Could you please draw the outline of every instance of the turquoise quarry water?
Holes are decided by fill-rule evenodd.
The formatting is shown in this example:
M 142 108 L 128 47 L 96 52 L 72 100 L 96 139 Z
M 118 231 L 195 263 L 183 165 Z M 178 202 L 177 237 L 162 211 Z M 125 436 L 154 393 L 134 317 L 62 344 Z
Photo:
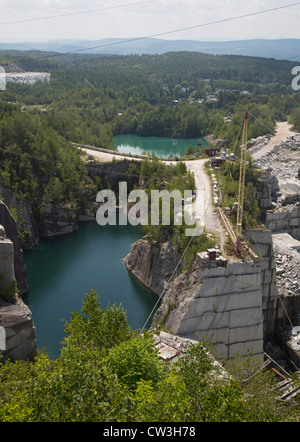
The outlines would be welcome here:
M 127 312 L 128 322 L 133 329 L 139 329 L 143 326 L 157 301 L 157 296 L 145 287 L 128 272 L 124 264 L 123 259 L 130 250 L 132 244 L 142 236 L 141 227 L 127 226 L 109 226 L 101 227 L 95 222 L 81 223 L 78 231 L 71 234 L 41 240 L 40 245 L 34 250 L 25 252 L 25 259 L 29 282 L 29 292 L 22 297 L 31 310 L 36 328 L 38 348 L 45 348 L 48 355 L 52 358 L 59 356 L 62 341 L 64 337 L 64 320 L 70 321 L 70 313 L 81 309 L 84 296 L 91 289 L 95 289 L 100 297 L 101 306 L 104 308 L 108 305 L 121 303 Z M 173 143 L 173 139 L 156 137 L 140 137 L 131 135 L 114 136 L 114 142 L 118 151 L 125 153 L 140 154 L 144 152 L 168 159 L 170 153 L 180 155 L 191 143 L 194 147 L 199 143 L 206 145 L 206 141 L 200 138 L 186 139 L 178 139 L 175 147 Z
M 24 301 L 31 309 L 36 330 L 38 348 L 45 348 L 48 355 L 52 358 L 56 358 L 60 354 L 61 342 L 64 337 L 64 320 L 70 321 L 70 313 L 81 309 L 84 296 L 91 289 L 95 289 L 100 297 L 101 308 L 120 302 L 127 313 L 128 323 L 134 329 L 142 328 L 157 301 L 157 296 L 150 291 L 128 272 L 124 264 L 123 259 L 130 250 L 132 244 L 142 236 L 141 227 L 125 226 L 107 226 L 101 227 L 95 222 L 80 223 L 79 230 L 74 233 L 52 238 L 43 239 L 36 249 L 24 252 L 29 282 L 29 292 L 23 297 Z
M 143 137 L 132 135 L 119 135 L 114 137 L 114 144 L 117 150 L 122 153 L 128 153 L 140 155 L 144 153 L 150 154 L 154 153 L 158 157 L 169 158 L 170 154 L 180 156 L 180 152 L 185 153 L 188 145 L 197 146 L 199 142 L 203 146 L 208 144 L 208 142 L 202 138 L 182 139 L 177 139 L 175 147 L 173 143 L 174 140 L 170 138 L 152 137 Z

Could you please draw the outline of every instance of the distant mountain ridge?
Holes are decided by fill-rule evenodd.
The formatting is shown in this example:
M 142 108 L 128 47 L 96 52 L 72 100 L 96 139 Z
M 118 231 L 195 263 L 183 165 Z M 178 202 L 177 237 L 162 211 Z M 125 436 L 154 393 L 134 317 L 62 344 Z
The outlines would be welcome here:
M 182 40 L 168 40 L 152 38 L 143 38 L 121 39 L 113 38 L 115 39 L 104 39 L 95 41 L 81 40 L 66 40 L 35 43 L 26 42 L 22 43 L 0 43 L 0 50 L 29 50 L 52 51 L 61 53 L 68 52 L 81 52 L 95 54 L 110 54 L 127 55 L 136 54 L 140 55 L 145 54 L 162 54 L 167 52 L 180 51 L 199 52 L 217 55 L 221 55 L 225 54 L 232 55 L 252 56 L 285 60 L 300 61 L 300 39 L 258 39 L 231 41 L 208 41 Z

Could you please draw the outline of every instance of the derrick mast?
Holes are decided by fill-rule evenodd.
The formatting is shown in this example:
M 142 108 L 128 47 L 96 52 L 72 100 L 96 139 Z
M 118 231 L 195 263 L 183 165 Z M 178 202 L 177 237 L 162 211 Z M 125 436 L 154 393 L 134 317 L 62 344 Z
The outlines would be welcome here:
M 247 144 L 247 132 L 248 120 L 249 116 L 248 115 L 248 111 L 245 111 L 243 129 L 243 135 L 241 148 L 240 167 L 239 183 L 238 200 L 237 216 L 236 231 L 236 238 L 237 236 L 236 244 L 236 248 L 238 252 L 240 248 L 240 243 L 242 234 L 243 212 L 244 201 L 245 185 L 246 164 Z

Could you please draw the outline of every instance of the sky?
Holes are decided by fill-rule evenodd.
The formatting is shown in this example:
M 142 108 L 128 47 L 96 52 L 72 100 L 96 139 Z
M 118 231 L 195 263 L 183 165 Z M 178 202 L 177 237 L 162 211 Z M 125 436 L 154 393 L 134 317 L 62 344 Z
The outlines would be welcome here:
M 0 43 L 17 42 L 39 42 L 70 39 L 83 40 L 99 40 L 109 38 L 137 38 L 151 36 L 167 39 L 178 40 L 218 41 L 263 38 L 271 39 L 278 38 L 300 38 L 300 3 L 287 0 L 250 0 L 243 2 L 237 0 L 127 0 L 0 0 Z M 287 8 L 227 21 L 226 20 L 292 4 Z

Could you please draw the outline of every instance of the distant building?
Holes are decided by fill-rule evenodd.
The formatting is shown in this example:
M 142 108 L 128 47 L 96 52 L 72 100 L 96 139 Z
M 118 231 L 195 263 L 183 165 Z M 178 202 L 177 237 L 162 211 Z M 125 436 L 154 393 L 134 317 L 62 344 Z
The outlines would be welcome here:
M 211 147 L 205 150 L 205 154 L 209 156 L 214 156 L 219 154 L 219 148 L 217 147 Z

